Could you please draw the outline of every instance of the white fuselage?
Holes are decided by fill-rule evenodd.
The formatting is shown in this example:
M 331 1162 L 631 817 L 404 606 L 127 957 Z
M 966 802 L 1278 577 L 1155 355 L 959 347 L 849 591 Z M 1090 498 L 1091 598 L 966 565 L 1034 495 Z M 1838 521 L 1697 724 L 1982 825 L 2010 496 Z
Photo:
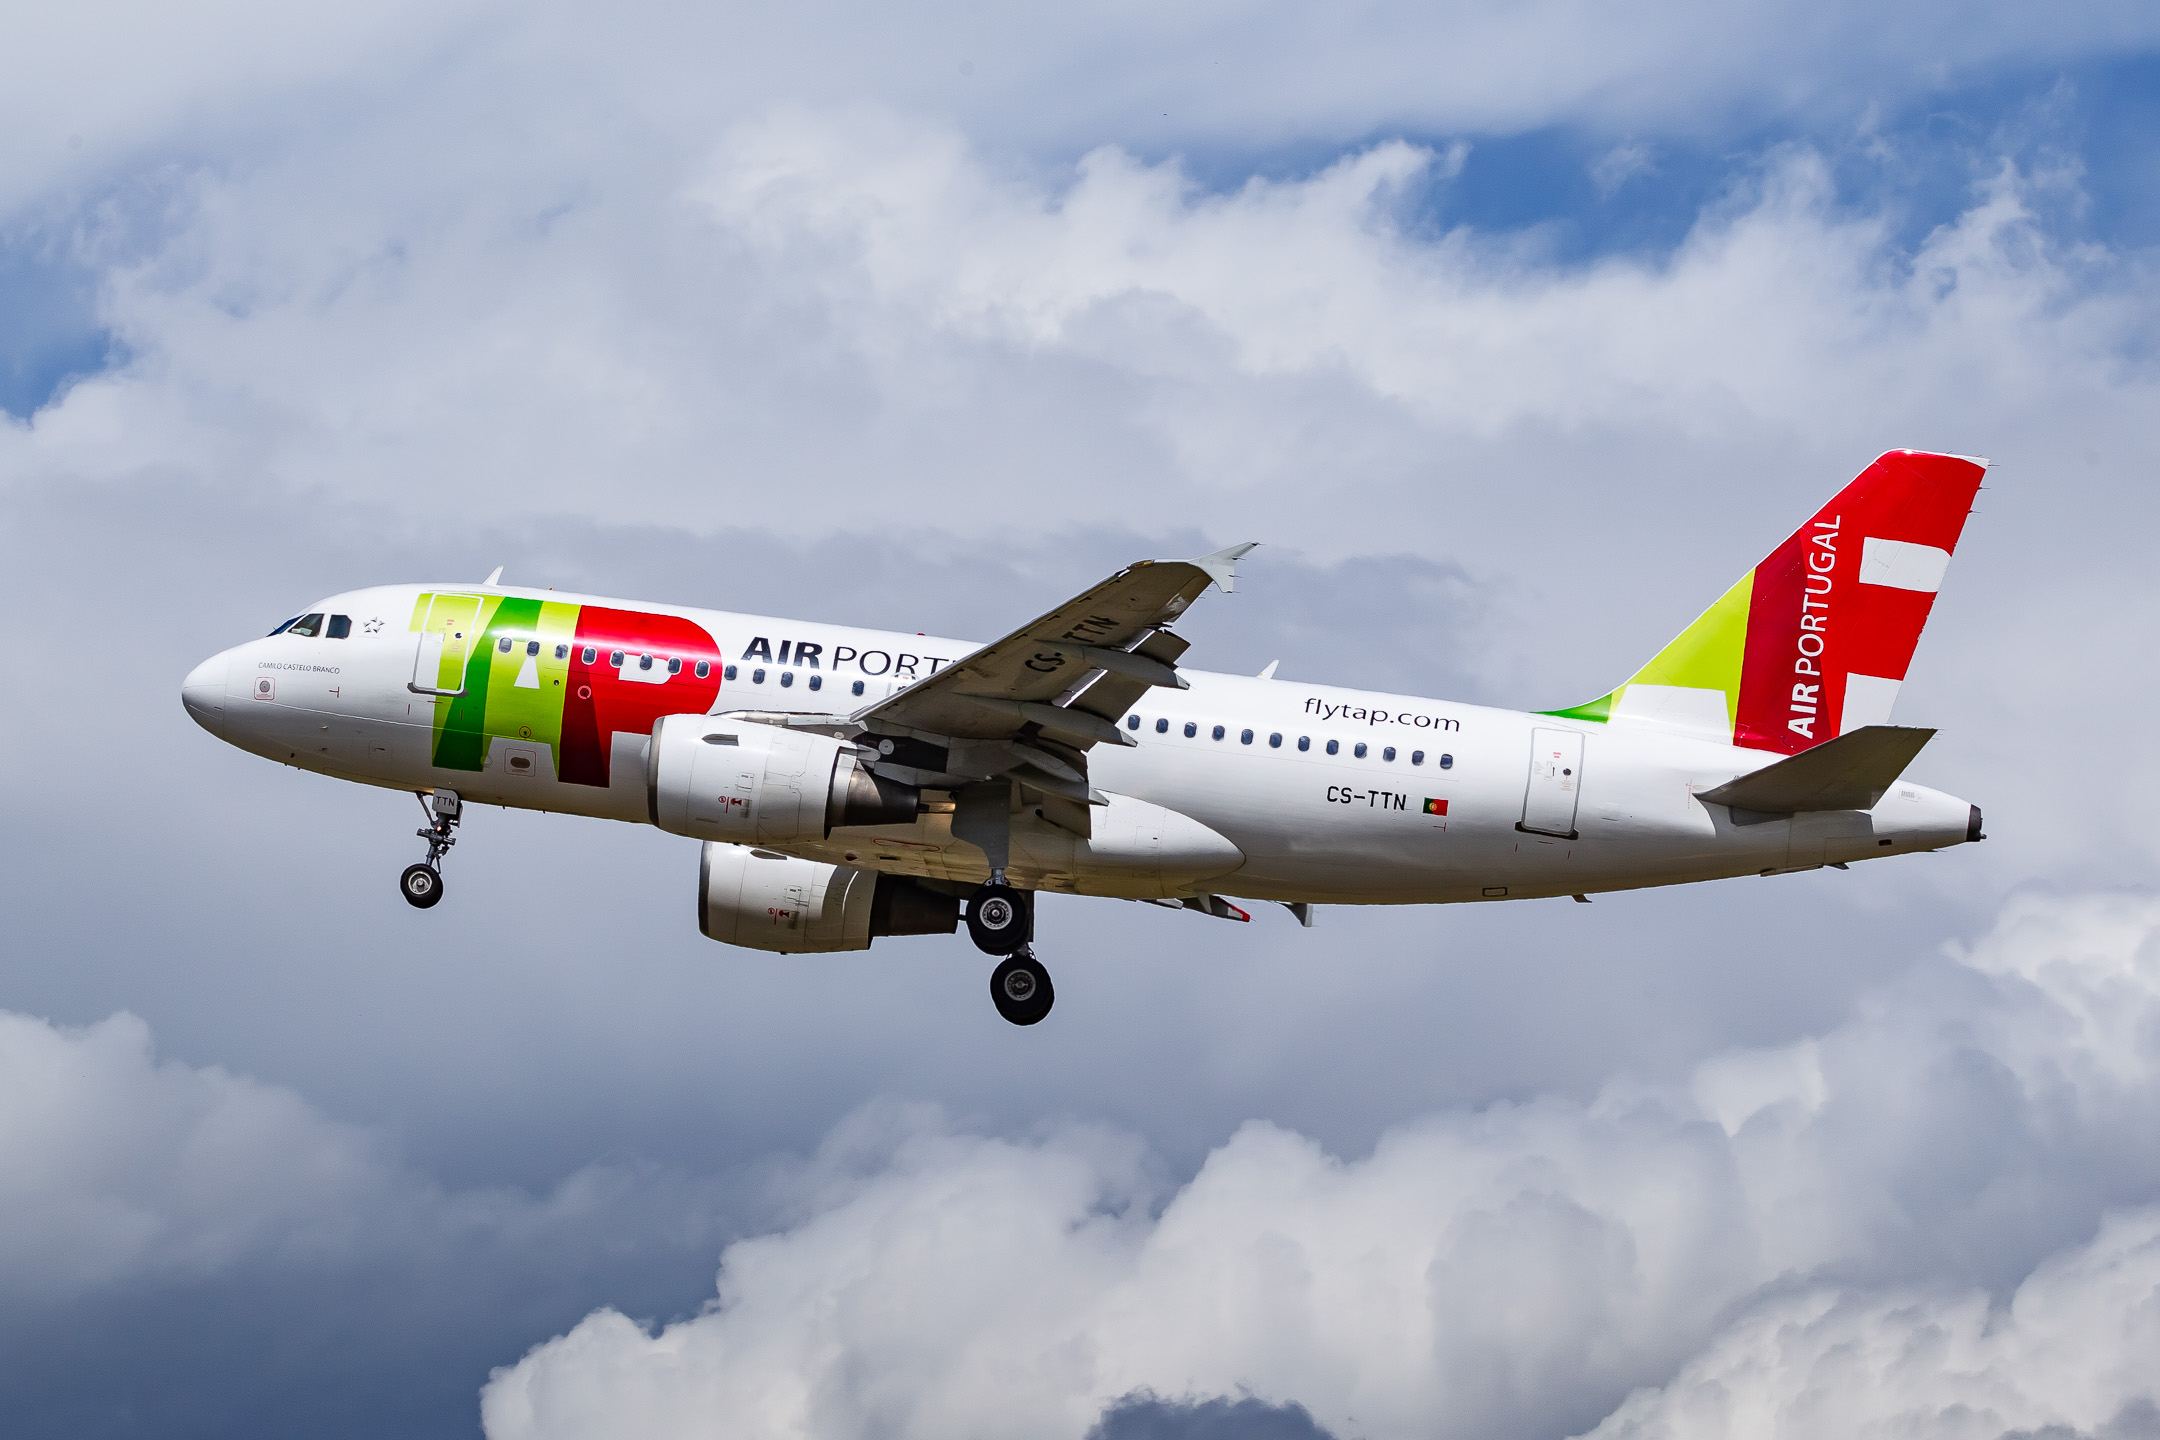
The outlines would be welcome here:
M 1843 863 L 1960 843 L 1969 838 L 1969 804 L 1920 785 L 1897 782 L 1873 809 L 1756 818 L 1695 797 L 1782 757 L 1631 724 L 1587 722 L 1415 697 L 1184 670 L 1190 689 L 1151 689 L 1123 724 L 1133 747 L 1095 746 L 1088 757 L 1090 783 L 1113 798 L 1097 822 L 1163 860 L 1156 878 L 1094 863 L 1069 832 L 1025 813 L 1014 817 L 1013 883 L 1078 893 L 1230 896 L 1333 903 L 1424 903 L 1566 895 Z M 421 586 L 350 591 L 314 607 L 353 618 L 347 638 L 277 635 L 224 651 L 191 674 L 183 692 L 190 712 L 221 738 L 253 753 L 341 778 L 407 790 L 453 789 L 470 801 L 645 823 L 649 813 L 641 734 L 612 735 L 612 770 L 605 786 L 559 781 L 546 743 L 514 732 L 487 736 L 478 769 L 441 770 L 432 763 L 437 701 L 411 688 L 422 638 L 409 627 Z M 699 710 L 849 714 L 970 653 L 970 642 L 719 612 L 495 587 L 487 593 L 690 619 L 709 633 L 732 673 Z M 982 851 L 952 836 L 950 814 L 935 807 L 914 825 L 837 831 L 827 840 L 775 848 L 864 869 L 978 884 L 989 874 Z M 1534 774 L 1533 751 L 1567 755 L 1566 773 Z M 517 683 L 561 683 L 529 670 Z

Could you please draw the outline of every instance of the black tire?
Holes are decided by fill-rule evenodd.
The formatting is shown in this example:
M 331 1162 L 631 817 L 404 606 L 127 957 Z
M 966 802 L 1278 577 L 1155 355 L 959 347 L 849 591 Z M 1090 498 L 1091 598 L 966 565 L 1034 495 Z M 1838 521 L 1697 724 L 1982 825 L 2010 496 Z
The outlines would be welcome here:
M 991 990 L 993 1001 L 1001 1017 L 1014 1025 L 1025 1026 L 1036 1024 L 1048 1015 L 1054 1003 L 1054 988 L 1047 970 L 1030 955 L 1015 955 L 1006 959 L 994 969 L 991 979 Z
M 1032 912 L 1029 895 L 1008 886 L 991 884 L 983 886 L 974 893 L 968 906 L 967 923 L 971 939 L 984 953 L 996 956 L 1012 955 L 1032 939 Z
M 425 863 L 417 863 L 406 868 L 401 877 L 400 890 L 407 902 L 415 908 L 424 909 L 434 906 L 442 897 L 443 886 L 439 872 Z

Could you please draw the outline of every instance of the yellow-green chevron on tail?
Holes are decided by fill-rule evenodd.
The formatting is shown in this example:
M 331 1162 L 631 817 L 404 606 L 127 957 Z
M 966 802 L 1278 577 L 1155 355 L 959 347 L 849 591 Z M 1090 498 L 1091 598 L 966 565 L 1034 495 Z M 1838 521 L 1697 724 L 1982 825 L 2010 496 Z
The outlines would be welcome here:
M 1752 569 L 1679 635 L 1617 689 L 1584 705 L 1549 713 L 1568 718 L 1606 720 L 1622 705 L 1627 692 L 1638 686 L 1703 693 L 1703 712 L 1708 713 L 1708 692 L 1722 693 L 1728 736 L 1737 716 L 1754 576 Z

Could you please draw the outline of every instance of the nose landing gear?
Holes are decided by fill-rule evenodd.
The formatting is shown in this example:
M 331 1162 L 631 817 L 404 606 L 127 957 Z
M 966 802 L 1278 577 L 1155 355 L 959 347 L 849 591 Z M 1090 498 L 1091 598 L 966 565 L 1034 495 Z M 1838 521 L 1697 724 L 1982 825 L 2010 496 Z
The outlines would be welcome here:
M 443 884 L 440 872 L 440 860 L 455 843 L 453 832 L 461 820 L 461 800 L 454 791 L 438 790 L 431 795 L 419 795 L 429 825 L 415 832 L 429 845 L 427 859 L 406 868 L 400 877 L 400 890 L 409 904 L 420 909 L 430 908 L 442 899 Z
M 992 872 L 991 881 L 973 893 L 967 911 L 967 924 L 972 941 L 985 953 L 1004 957 L 991 976 L 991 996 L 1000 1016 L 1014 1025 L 1035 1025 L 1048 1014 L 1054 1002 L 1054 991 L 1048 971 L 1034 956 L 1029 943 L 1033 933 L 1032 894 L 1008 886 L 1002 869 Z

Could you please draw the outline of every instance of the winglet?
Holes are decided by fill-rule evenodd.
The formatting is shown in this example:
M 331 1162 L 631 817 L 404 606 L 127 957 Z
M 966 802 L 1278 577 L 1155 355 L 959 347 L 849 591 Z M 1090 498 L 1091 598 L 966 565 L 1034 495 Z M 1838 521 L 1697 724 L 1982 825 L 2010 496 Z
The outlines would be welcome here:
M 482 583 L 483 588 L 495 586 L 500 580 L 504 567 L 499 564 Z
M 1237 561 L 1257 546 L 1259 542 L 1243 542 L 1188 562 L 1204 571 L 1226 593 L 1234 593 L 1236 576 L 1235 567 Z
M 1264 680 L 1274 679 L 1280 660 L 1271 660 L 1265 668 L 1259 673 L 1257 678 Z

